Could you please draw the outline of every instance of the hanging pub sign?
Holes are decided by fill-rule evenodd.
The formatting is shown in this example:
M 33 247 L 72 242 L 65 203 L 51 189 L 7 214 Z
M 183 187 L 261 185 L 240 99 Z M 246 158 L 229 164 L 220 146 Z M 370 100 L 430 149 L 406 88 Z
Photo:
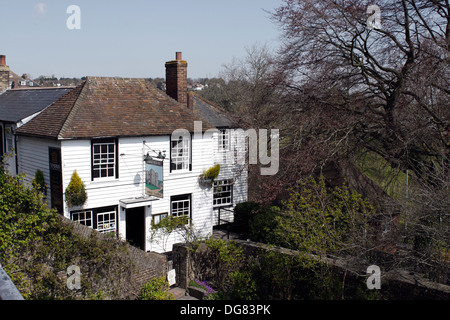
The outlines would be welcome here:
M 163 198 L 163 161 L 159 160 L 151 159 L 145 159 L 145 166 L 146 194 L 152 196 Z

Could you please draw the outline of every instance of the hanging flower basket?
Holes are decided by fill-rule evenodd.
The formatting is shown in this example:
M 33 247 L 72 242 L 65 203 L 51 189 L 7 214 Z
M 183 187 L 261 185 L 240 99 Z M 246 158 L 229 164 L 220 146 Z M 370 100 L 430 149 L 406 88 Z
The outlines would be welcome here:
M 216 165 L 212 167 L 207 170 L 204 170 L 202 174 L 199 177 L 199 184 L 207 186 L 212 186 L 212 185 L 214 181 L 218 176 L 220 172 L 220 164 L 216 164 Z

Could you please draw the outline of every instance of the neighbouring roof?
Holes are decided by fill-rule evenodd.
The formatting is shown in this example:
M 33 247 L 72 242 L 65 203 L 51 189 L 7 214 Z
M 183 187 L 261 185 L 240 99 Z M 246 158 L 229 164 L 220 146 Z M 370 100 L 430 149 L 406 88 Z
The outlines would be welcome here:
M 25 88 L 27 89 L 8 90 L 1 94 L 0 95 L 0 121 L 11 122 L 16 123 L 44 109 L 49 106 L 71 90 L 71 88 Z
M 130 78 L 88 77 L 83 83 L 54 103 L 26 124 L 17 130 L 18 135 L 30 135 L 58 139 L 84 139 L 108 137 L 163 135 L 171 134 L 177 129 L 184 129 L 194 133 L 194 121 L 203 120 L 203 130 L 215 127 L 207 121 L 198 117 L 192 110 L 180 104 L 155 87 L 147 79 Z
M 221 108 L 213 104 L 204 98 L 193 92 L 189 92 L 189 104 L 193 109 L 195 114 L 210 123 L 217 128 L 237 128 L 238 124 L 230 118 L 229 114 Z

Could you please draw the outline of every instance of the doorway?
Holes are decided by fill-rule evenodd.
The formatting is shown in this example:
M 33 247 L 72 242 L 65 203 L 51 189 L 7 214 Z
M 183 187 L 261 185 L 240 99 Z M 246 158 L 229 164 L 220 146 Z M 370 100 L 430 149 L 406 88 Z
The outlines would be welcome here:
M 61 161 L 61 149 L 57 148 L 49 147 L 49 167 L 50 177 L 51 207 L 56 208 L 59 213 L 63 215 L 63 193 Z
M 132 245 L 142 250 L 145 250 L 145 212 L 146 207 L 140 207 L 136 208 L 126 209 L 126 240 Z

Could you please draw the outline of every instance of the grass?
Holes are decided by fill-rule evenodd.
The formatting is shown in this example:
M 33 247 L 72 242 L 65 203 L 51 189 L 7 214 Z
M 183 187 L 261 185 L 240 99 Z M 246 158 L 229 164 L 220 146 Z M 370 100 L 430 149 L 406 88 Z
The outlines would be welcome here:
M 386 160 L 376 153 L 368 151 L 363 151 L 354 161 L 355 165 L 368 177 L 381 188 L 390 196 L 396 200 L 405 196 L 407 189 L 407 184 L 411 181 L 407 174 L 396 168 L 393 168 Z

